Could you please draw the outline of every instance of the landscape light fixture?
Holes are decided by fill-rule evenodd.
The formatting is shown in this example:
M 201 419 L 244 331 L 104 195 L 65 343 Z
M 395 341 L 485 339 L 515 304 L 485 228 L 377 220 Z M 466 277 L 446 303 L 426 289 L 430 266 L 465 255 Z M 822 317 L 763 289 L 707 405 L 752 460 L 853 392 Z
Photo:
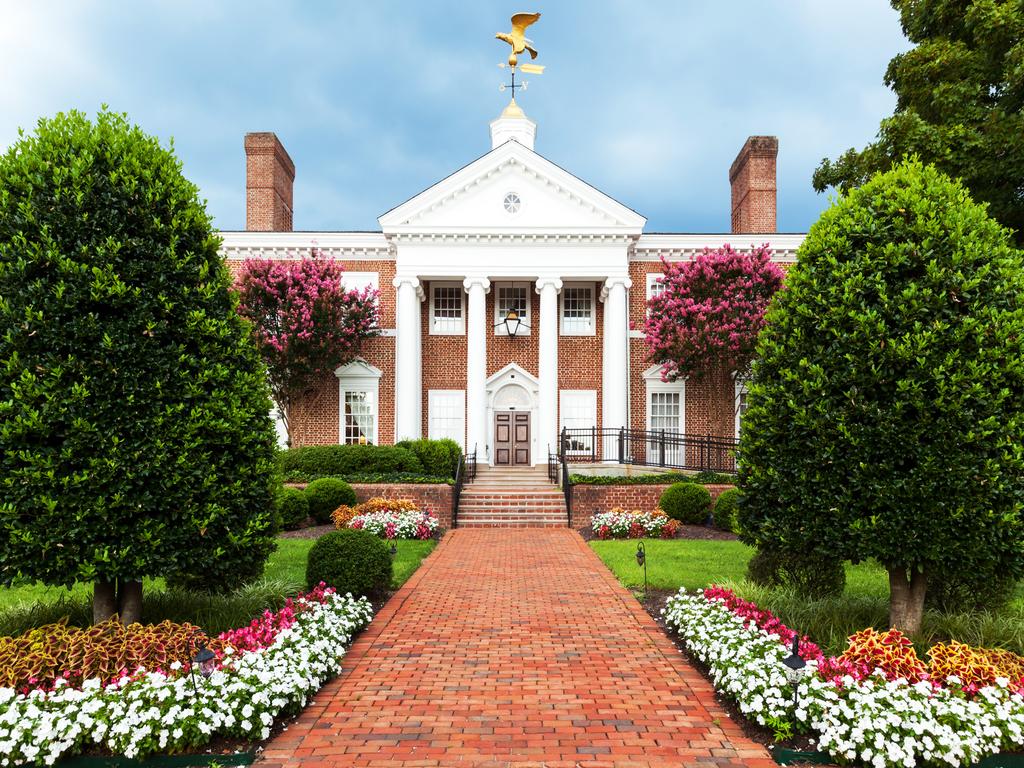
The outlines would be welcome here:
M 527 324 L 523 323 L 521 318 L 515 308 L 510 308 L 507 313 L 503 321 L 496 324 L 496 327 L 503 324 L 509 337 L 512 338 L 516 336 L 520 328 L 530 328 Z
M 797 705 L 798 697 L 798 684 L 802 676 L 804 668 L 807 666 L 806 661 L 799 655 L 799 637 L 794 635 L 793 640 L 791 654 L 783 660 L 786 670 L 786 674 L 788 681 L 793 685 L 794 707 Z
M 214 670 L 214 662 L 217 656 L 207 647 L 205 636 L 201 635 L 198 640 L 199 647 L 191 660 L 190 671 L 194 693 L 198 697 L 198 691 L 195 678 L 195 670 L 198 665 L 200 673 L 204 678 L 209 678 Z
M 644 595 L 646 598 L 648 580 L 647 579 L 646 553 L 645 546 L 643 541 L 639 541 L 635 555 L 638 566 L 642 566 L 644 573 Z
M 397 554 L 397 545 L 396 540 L 392 539 L 389 551 L 390 556 L 393 560 Z

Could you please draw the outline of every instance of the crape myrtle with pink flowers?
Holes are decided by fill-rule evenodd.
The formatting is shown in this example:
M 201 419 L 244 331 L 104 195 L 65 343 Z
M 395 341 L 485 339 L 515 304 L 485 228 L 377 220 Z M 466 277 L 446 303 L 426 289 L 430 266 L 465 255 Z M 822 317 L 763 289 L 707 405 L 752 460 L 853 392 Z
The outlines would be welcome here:
M 267 368 L 271 392 L 290 438 L 289 409 L 294 402 L 313 389 L 322 377 L 355 358 L 364 340 L 379 335 L 379 314 L 376 289 L 345 289 L 343 285 L 343 267 L 339 262 L 321 257 L 318 249 L 312 248 L 310 255 L 286 261 L 250 259 L 245 262 L 238 283 L 240 298 L 239 312 L 253 324 L 253 335 Z

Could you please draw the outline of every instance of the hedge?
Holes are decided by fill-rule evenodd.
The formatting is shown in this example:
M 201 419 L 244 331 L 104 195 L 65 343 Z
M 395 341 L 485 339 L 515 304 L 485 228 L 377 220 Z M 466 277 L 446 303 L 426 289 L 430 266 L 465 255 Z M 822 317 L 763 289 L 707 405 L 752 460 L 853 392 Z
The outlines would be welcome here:
M 586 475 L 574 474 L 570 475 L 570 484 L 575 485 L 669 485 L 681 482 L 701 484 L 736 484 L 736 476 L 727 474 L 705 471 L 691 475 L 680 473 L 664 473 L 626 476 L 606 475 Z
M 359 445 L 330 445 L 326 446 L 312 446 L 283 450 L 278 453 L 278 465 L 282 475 L 287 479 L 294 473 L 302 473 L 309 477 L 344 477 L 360 473 L 390 473 L 394 472 L 425 473 L 422 464 L 415 454 L 407 449 L 391 446 Z
M 443 478 L 408 472 L 372 473 L 352 473 L 343 475 L 312 473 L 293 471 L 284 474 L 283 483 L 309 483 L 319 479 L 331 478 L 343 480 L 350 484 L 444 484 L 451 485 L 455 481 L 451 478 Z

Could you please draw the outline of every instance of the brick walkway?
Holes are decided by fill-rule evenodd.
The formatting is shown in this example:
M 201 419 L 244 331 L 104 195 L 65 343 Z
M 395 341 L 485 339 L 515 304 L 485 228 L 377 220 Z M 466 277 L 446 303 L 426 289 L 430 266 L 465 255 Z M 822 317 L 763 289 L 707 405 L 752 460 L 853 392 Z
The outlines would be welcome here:
M 499 766 L 563 768 L 610 766 L 775 766 L 763 747 L 747 739 L 714 700 L 711 686 L 683 658 L 638 602 L 614 578 L 578 535 L 568 530 L 464 529 L 450 532 L 407 584 L 395 595 L 351 648 L 341 676 L 325 686 L 295 724 L 268 744 L 262 766 Z

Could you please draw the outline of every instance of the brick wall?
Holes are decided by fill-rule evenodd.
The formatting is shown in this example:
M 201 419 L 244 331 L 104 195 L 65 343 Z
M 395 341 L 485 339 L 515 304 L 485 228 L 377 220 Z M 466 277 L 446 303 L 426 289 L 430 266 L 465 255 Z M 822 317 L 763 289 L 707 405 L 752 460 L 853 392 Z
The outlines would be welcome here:
M 595 336 L 558 336 L 558 348 L 559 390 L 596 390 L 596 402 L 597 426 L 602 426 L 602 380 L 604 303 L 599 300 L 603 282 L 593 282 L 595 309 L 594 315 L 595 329 Z M 561 424 L 560 397 L 556 407 L 558 424 Z M 559 296 L 558 317 L 560 323 L 561 311 L 561 296 Z M 546 446 L 539 446 L 540 451 L 546 451 Z M 622 425 L 605 425 L 609 427 Z
M 592 516 L 597 513 L 609 511 L 617 506 L 631 511 L 636 509 L 647 511 L 657 508 L 661 495 L 669 485 L 665 485 L 574 485 L 572 493 L 572 527 L 579 530 L 590 528 Z M 711 495 L 713 504 L 721 493 L 735 486 L 729 485 L 705 485 Z
M 295 167 L 290 157 L 274 133 L 247 133 L 244 140 L 246 159 L 246 229 L 250 231 L 291 231 L 293 227 L 293 184 L 295 176 Z
M 441 526 L 445 528 L 451 528 L 452 519 L 453 486 L 445 484 L 352 484 L 358 502 L 362 503 L 374 497 L 409 499 L 417 503 L 420 509 L 431 511 L 438 519 Z

